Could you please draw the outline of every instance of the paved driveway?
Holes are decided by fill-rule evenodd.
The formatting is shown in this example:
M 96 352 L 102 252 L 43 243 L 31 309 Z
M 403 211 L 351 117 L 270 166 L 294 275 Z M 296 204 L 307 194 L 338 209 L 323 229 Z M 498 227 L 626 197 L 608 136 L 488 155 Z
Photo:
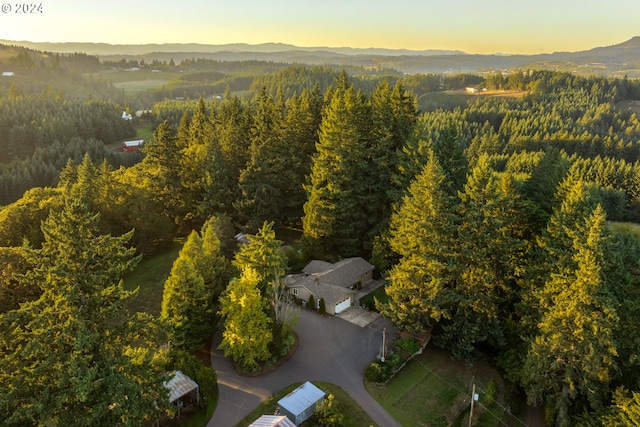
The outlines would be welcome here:
M 217 348 L 221 340 L 221 330 L 215 335 L 212 345 L 212 364 L 216 371 L 219 389 L 219 403 L 213 416 L 207 427 L 231 427 L 235 425 L 264 400 L 292 383 L 308 381 L 321 381 L 338 385 L 356 401 L 380 427 L 400 427 L 399 423 L 384 410 L 366 391 L 363 384 L 363 373 L 366 367 L 380 351 L 382 344 L 382 328 L 387 327 L 387 333 L 392 329 L 390 325 L 379 320 L 366 327 L 360 327 L 337 317 L 324 317 L 307 310 L 302 310 L 296 331 L 299 339 L 299 346 L 295 355 L 275 372 L 255 378 L 242 377 L 236 374 L 230 362 Z

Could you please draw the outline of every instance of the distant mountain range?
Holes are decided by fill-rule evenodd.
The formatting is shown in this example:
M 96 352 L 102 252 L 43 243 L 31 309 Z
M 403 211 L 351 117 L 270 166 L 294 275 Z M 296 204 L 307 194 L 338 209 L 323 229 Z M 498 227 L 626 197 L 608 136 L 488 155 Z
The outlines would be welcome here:
M 236 60 L 261 60 L 319 65 L 357 65 L 367 67 L 389 67 L 408 73 L 472 73 L 491 72 L 518 69 L 549 69 L 573 72 L 584 75 L 598 75 L 640 77 L 640 37 L 634 37 L 624 43 L 577 52 L 560 52 L 532 55 L 479 55 L 450 50 L 409 50 L 405 49 L 302 47 L 279 43 L 269 43 L 254 45 L 240 43 L 219 45 L 197 44 L 154 44 L 130 45 L 99 43 L 41 43 L 22 41 L 0 40 L 0 44 L 22 46 L 32 49 L 49 52 L 72 53 L 80 52 L 97 56 L 104 60 L 136 59 L 168 61 L 172 59 L 176 62 L 189 58 L 202 58 L 231 61 Z

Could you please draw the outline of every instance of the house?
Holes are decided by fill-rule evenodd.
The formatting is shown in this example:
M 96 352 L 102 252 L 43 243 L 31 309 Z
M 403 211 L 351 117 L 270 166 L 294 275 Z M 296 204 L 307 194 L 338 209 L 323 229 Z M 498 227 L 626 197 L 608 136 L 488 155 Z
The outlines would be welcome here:
M 296 427 L 296 424 L 295 424 L 285 416 L 277 415 L 263 415 L 248 426 L 251 427 Z
M 139 148 L 143 145 L 144 141 L 145 140 L 142 139 L 138 140 L 126 141 L 122 143 L 122 148 L 124 152 L 133 152 L 138 151 Z
M 280 412 L 297 425 L 301 424 L 310 417 L 315 411 L 318 403 L 324 399 L 325 393 L 313 384 L 308 381 L 278 401 Z
M 324 261 L 316 260 L 312 261 L 304 267 L 302 273 L 288 275 L 285 279 L 285 284 L 293 296 L 308 302 L 312 294 L 318 308 L 320 298 L 324 300 L 326 312 L 330 314 L 337 314 L 355 304 L 357 291 L 364 283 L 372 279 L 374 267 L 361 257 L 345 258 L 335 264 Z

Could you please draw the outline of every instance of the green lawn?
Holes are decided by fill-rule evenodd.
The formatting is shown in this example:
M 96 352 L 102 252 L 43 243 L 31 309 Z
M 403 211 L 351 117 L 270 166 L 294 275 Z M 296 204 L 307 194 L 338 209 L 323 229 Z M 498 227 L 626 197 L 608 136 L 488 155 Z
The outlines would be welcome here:
M 176 240 L 167 248 L 149 257 L 144 257 L 135 269 L 124 278 L 124 288 L 131 290 L 139 286 L 139 292 L 137 296 L 131 303 L 130 310 L 134 312 L 146 312 L 158 316 L 161 308 L 163 288 L 164 284 L 170 273 L 173 263 L 184 243 L 183 239 Z
M 498 403 L 504 393 L 501 379 L 497 372 L 482 362 L 478 362 L 474 367 L 467 367 L 464 362 L 456 362 L 451 360 L 448 353 L 433 346 L 428 346 L 424 353 L 407 364 L 400 373 L 384 386 L 369 383 L 365 384 L 370 394 L 391 414 L 404 426 L 416 426 L 421 425 L 438 426 L 467 425 L 472 385 L 475 382 L 480 399 L 474 410 L 474 426 L 497 426 L 502 415 L 502 410 L 497 404 L 489 405 L 484 390 L 491 379 L 498 385 Z
M 366 307 L 367 309 L 377 311 L 375 303 L 376 298 L 380 303 L 384 304 L 388 302 L 389 299 L 384 286 L 376 288 L 376 289 L 360 299 L 360 304 Z
M 340 404 L 341 411 L 344 416 L 345 427 L 367 427 L 376 425 L 373 421 L 359 405 L 341 388 L 333 384 L 320 382 L 312 383 L 322 390 L 327 394 L 334 394 L 336 401 Z M 235 427 L 245 427 L 258 418 L 263 415 L 269 415 L 274 413 L 277 407 L 277 402 L 300 385 L 300 382 L 289 386 L 272 396 L 256 408 L 240 422 Z M 312 427 L 308 421 L 299 425 L 302 427 Z

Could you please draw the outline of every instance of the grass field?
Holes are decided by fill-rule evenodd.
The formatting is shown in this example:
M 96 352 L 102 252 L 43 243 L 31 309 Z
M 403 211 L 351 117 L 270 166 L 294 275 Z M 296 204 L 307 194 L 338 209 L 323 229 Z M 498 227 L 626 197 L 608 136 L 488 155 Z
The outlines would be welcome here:
M 94 78 L 113 83 L 113 85 L 119 88 L 123 88 L 127 94 L 135 94 L 142 91 L 159 87 L 167 83 L 172 79 L 180 75 L 179 73 L 164 72 L 138 71 L 111 70 L 95 74 Z
M 151 140 L 153 136 L 153 129 L 151 120 L 147 119 L 142 119 L 139 124 L 136 128 L 136 137 L 139 139 L 144 139 L 145 143 Z
M 491 91 L 481 92 L 474 94 L 470 94 L 465 91 L 458 90 L 456 91 L 433 92 L 421 94 L 418 98 L 418 104 L 420 109 L 426 111 L 432 111 L 438 108 L 449 110 L 459 107 L 463 108 L 471 101 L 478 98 L 487 96 L 496 97 L 519 98 L 523 96 L 526 92 L 516 91 Z
M 366 383 L 367 390 L 378 402 L 404 426 L 459 426 L 468 425 L 468 418 L 472 385 L 476 383 L 476 392 L 480 397 L 474 413 L 474 426 L 491 427 L 499 425 L 503 415 L 503 410 L 496 402 L 490 405 L 487 400 L 485 390 L 491 380 L 498 386 L 497 400 L 499 404 L 504 393 L 502 380 L 496 371 L 481 361 L 471 368 L 463 362 L 452 361 L 446 351 L 430 345 L 423 354 L 410 361 L 385 387 L 370 383 Z
M 124 287 L 129 290 L 139 287 L 139 292 L 137 296 L 131 303 L 130 310 L 134 312 L 146 312 L 158 316 L 161 308 L 163 288 L 164 284 L 170 273 L 173 263 L 184 243 L 184 240 L 175 240 L 170 246 L 162 251 L 147 258 L 143 258 L 134 271 L 128 274 L 124 279 Z
M 348 427 L 367 427 L 376 425 L 366 413 L 342 388 L 333 384 L 320 382 L 314 382 L 314 384 L 328 395 L 330 393 L 334 395 L 335 399 L 339 404 L 341 411 L 344 416 L 344 425 Z M 300 382 L 285 388 L 268 399 L 256 408 L 240 422 L 235 427 L 245 427 L 258 418 L 263 415 L 269 415 L 274 413 L 277 407 L 277 402 L 300 385 Z M 312 424 L 308 421 L 299 425 L 301 427 L 310 427 Z

